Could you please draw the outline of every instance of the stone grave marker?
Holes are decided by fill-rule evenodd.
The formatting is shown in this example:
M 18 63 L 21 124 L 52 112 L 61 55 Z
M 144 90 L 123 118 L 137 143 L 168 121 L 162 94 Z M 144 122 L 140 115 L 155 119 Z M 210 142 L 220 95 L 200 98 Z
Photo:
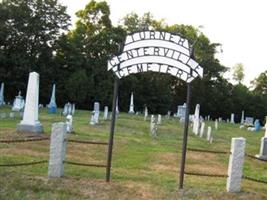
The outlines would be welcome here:
M 212 130 L 210 126 L 208 126 L 207 133 L 207 141 L 212 142 L 212 135 L 211 130 Z
M 21 95 L 21 91 L 19 91 L 18 96 L 16 96 L 14 101 L 13 104 L 12 111 L 16 111 L 19 112 L 23 110 L 25 105 L 25 102 L 22 96 Z
M 133 93 L 132 91 L 130 101 L 129 112 L 127 113 L 131 114 L 135 113 L 134 108 L 134 100 Z
M 200 137 L 203 137 L 204 135 L 205 126 L 205 122 L 202 122 L 201 124 L 200 133 Z
M 148 116 L 148 109 L 149 108 L 145 107 L 144 114 L 144 120 L 145 122 Z
M 231 115 L 231 121 L 229 122 L 234 124 L 235 123 L 234 118 L 235 116 L 233 112 Z
M 151 115 L 151 116 L 150 131 L 153 138 L 155 138 L 157 135 L 157 125 L 156 120 L 154 116 L 155 115 Z
M 218 120 L 216 118 L 215 123 L 215 130 L 218 130 Z
M 196 136 L 197 135 L 199 134 L 200 122 L 200 106 L 198 103 L 195 108 L 195 111 L 193 125 L 193 132 Z
M 5 104 L 4 99 L 4 83 L 1 84 L 0 93 L 0 106 L 4 105 Z
M 158 115 L 157 122 L 158 125 L 161 125 L 162 123 L 162 117 L 159 113 Z
M 105 106 L 104 109 L 103 119 L 106 120 L 108 119 L 108 106 Z
M 40 123 L 38 119 L 39 111 L 38 104 L 39 106 L 39 74 L 35 72 L 30 72 L 29 77 L 27 89 L 26 101 L 22 120 L 17 126 L 17 131 L 20 132 L 25 132 L 42 133 L 43 131 L 43 127 L 41 123 Z
M 56 100 L 56 96 L 55 94 L 56 90 L 56 86 L 54 83 L 52 87 L 52 92 L 50 100 L 50 101 L 49 105 L 48 103 L 49 113 L 51 113 L 55 114 L 57 109 Z

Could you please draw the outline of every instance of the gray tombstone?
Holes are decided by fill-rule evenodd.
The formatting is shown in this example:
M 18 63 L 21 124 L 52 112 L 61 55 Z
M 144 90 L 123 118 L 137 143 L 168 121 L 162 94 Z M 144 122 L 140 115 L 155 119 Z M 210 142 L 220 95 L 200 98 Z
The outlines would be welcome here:
M 94 120 L 95 124 L 98 124 L 99 122 L 99 118 L 100 106 L 99 102 L 95 102 L 94 105 Z
M 161 125 L 162 123 L 162 117 L 159 113 L 158 115 L 157 122 L 158 125 Z
M 105 106 L 104 108 L 104 112 L 103 119 L 106 120 L 108 119 L 108 106 Z
M 235 116 L 233 112 L 231 115 L 231 119 L 230 123 L 233 123 L 234 125 L 235 121 L 234 120 Z
M 62 122 L 58 123 L 56 123 L 52 124 L 52 130 L 50 142 L 50 153 L 48 169 L 48 177 L 51 178 L 58 178 L 63 176 L 64 174 L 64 165 L 63 163 L 65 158 L 66 144 L 66 139 L 65 141 L 66 135 L 66 124 Z
M 240 124 L 243 125 L 244 123 L 244 110 L 243 110 L 241 115 L 241 119 Z
M 232 138 L 231 147 L 231 152 L 229 160 L 228 171 L 228 175 L 226 188 L 228 192 L 240 192 L 241 188 L 241 183 L 243 172 L 243 166 L 245 154 L 245 151 L 246 139 L 241 137 L 242 138 Z
M 203 137 L 204 135 L 205 126 L 205 122 L 202 122 L 201 124 L 200 133 L 200 137 Z
M 267 160 L 267 137 L 263 137 L 262 136 L 261 141 L 260 153 L 255 156 L 258 157 L 258 158 L 263 160 Z
M 156 120 L 154 116 L 155 115 L 151 115 L 151 116 L 150 131 L 153 138 L 155 138 L 157 135 L 157 125 Z

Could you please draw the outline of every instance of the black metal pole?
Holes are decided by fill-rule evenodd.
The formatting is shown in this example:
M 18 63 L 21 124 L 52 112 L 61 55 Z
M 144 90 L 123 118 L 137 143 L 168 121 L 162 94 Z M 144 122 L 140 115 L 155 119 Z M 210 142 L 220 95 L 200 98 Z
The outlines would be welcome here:
M 182 150 L 182 154 L 180 170 L 180 176 L 179 189 L 183 189 L 184 175 L 185 168 L 186 154 L 187 143 L 188 135 L 189 116 L 190 109 L 191 93 L 191 85 L 189 82 L 187 85 L 187 93 L 186 110 L 185 121 L 184 128 L 183 143 Z
M 114 133 L 116 117 L 116 104 L 118 93 L 118 89 L 119 81 L 117 77 L 115 78 L 114 87 L 113 101 L 112 110 L 112 117 L 110 129 L 110 134 L 109 138 L 108 151 L 107 161 L 106 174 L 106 182 L 108 182 L 110 181 L 111 173 L 111 167 L 112 157 L 113 143 Z

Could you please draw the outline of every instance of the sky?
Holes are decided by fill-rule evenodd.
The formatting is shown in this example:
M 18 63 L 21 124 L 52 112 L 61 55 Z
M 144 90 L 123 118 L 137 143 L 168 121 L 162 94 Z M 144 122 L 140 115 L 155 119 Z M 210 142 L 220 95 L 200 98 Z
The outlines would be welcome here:
M 106 0 L 110 7 L 111 13 L 110 17 L 114 26 L 127 14 L 134 12 L 140 15 L 150 11 L 156 20 L 164 19 L 167 24 L 181 24 L 192 25 L 196 27 L 203 26 L 200 30 L 209 38 L 212 43 L 220 43 L 222 46 L 222 52 L 217 53 L 216 56 L 220 61 L 221 65 L 231 68 L 236 64 L 241 62 L 244 66 L 245 77 L 244 84 L 249 85 L 250 81 L 254 79 L 261 73 L 267 70 L 267 53 L 265 45 L 267 45 L 267 28 L 266 24 L 267 16 L 267 0 L 179 0 Z M 76 11 L 83 9 L 90 0 L 59 0 L 62 4 L 67 6 L 67 12 L 72 18 L 73 25 L 77 19 L 75 15 Z M 226 74 L 226 78 L 230 79 L 232 72 Z

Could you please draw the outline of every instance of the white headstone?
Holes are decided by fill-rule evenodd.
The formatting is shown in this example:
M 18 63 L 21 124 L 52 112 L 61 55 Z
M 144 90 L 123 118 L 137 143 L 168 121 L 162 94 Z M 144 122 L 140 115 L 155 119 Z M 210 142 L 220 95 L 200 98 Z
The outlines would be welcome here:
M 200 133 L 200 137 L 203 137 L 204 135 L 205 126 L 205 122 L 202 122 L 201 125 Z
M 229 160 L 228 171 L 228 175 L 226 188 L 228 192 L 240 192 L 241 188 L 241 181 L 243 173 L 243 166 L 245 153 L 245 149 L 246 139 L 241 137 L 239 138 L 232 138 L 231 147 L 231 152 Z
M 72 115 L 68 114 L 70 115 L 67 115 L 66 120 L 66 130 L 68 133 L 72 133 L 73 131 L 73 119 Z
M 260 153 L 255 156 L 263 160 L 267 160 L 267 137 L 263 137 L 262 136 L 261 141 Z
M 66 139 L 65 141 L 66 133 L 66 124 L 62 122 L 58 123 L 56 123 L 52 124 L 52 132 L 50 142 L 50 153 L 48 169 L 48 177 L 51 178 L 58 178 L 63 176 L 64 174 L 64 166 L 63 162 L 65 158 L 66 144 Z
M 265 137 L 267 137 L 267 118 L 266 116 L 265 129 Z
M 200 106 L 201 105 L 197 104 L 195 110 L 193 125 L 193 134 L 194 132 L 196 136 L 197 135 L 199 134 L 200 122 Z
M 35 72 L 31 72 L 29 76 L 26 99 L 25 107 L 23 116 L 23 120 L 17 125 L 17 131 L 20 132 L 30 132 L 39 133 L 43 132 L 43 127 L 39 121 L 38 118 L 39 92 L 39 74 Z
M 235 123 L 234 118 L 234 113 L 231 114 L 231 119 L 230 123 L 234 123 L 233 124 Z
M 118 116 L 119 112 L 119 109 L 118 98 L 117 96 L 116 103 L 116 113 Z
M 149 108 L 145 107 L 144 116 L 144 120 L 145 122 L 148 116 L 148 109 Z
M 216 118 L 215 123 L 215 130 L 218 130 L 218 120 Z
M 162 117 L 159 113 L 158 115 L 157 124 L 160 124 L 158 125 L 162 124 Z
M 21 97 L 21 93 L 20 90 L 18 96 L 16 96 L 13 104 L 12 111 L 18 111 L 16 112 L 22 111 L 25 105 L 25 102 L 22 96 Z
M 104 112 L 103 119 L 106 120 L 108 119 L 108 106 L 105 106 L 104 108 Z
M 4 83 L 1 84 L 0 93 L 0 106 L 4 105 Z
M 130 103 L 129 112 L 127 112 L 131 114 L 136 112 L 134 112 L 134 105 L 133 92 L 131 94 Z
M 179 105 L 177 109 L 177 113 L 176 116 L 182 120 L 180 121 L 184 121 L 185 120 L 186 110 L 186 103 L 182 104 L 184 105 Z
M 212 132 L 211 134 L 211 128 L 212 127 L 208 126 L 207 133 L 207 141 L 211 142 L 212 134 L 211 136 Z

